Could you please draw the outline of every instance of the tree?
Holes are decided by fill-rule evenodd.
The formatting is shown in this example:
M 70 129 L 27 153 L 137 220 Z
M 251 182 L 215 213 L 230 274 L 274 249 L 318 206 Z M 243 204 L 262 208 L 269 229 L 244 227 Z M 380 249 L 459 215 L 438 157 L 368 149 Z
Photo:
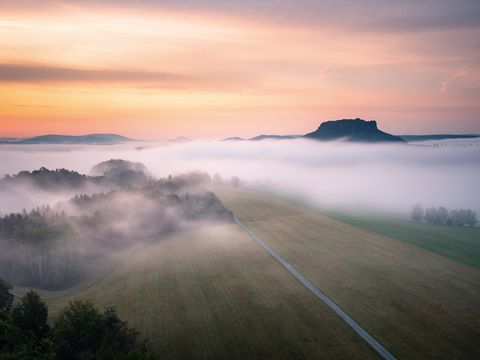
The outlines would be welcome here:
M 55 345 L 55 351 L 59 358 L 67 360 L 77 358 L 79 354 L 84 354 L 86 359 L 90 354 L 94 354 L 99 345 L 101 336 L 101 315 L 94 307 L 91 301 L 83 301 L 77 300 L 70 303 L 61 313 L 55 324 L 53 331 L 53 337 Z
M 425 210 L 424 218 L 426 222 L 433 224 L 439 224 L 451 226 L 457 226 L 462 227 L 466 225 L 472 227 L 477 223 L 476 212 L 470 209 L 459 209 L 449 210 L 443 207 L 436 208 L 432 207 Z
M 434 208 L 426 208 L 424 214 L 424 218 L 427 223 L 433 223 L 434 221 Z
M 6 311 L 0 311 L 0 359 L 8 359 L 15 360 L 19 359 L 40 360 L 52 360 L 56 357 L 51 350 L 52 344 L 47 331 L 41 339 L 36 336 L 33 331 L 21 329 L 13 319 L 13 315 Z M 40 308 L 44 316 L 44 324 L 46 324 L 46 320 L 48 313 L 46 306 L 40 299 L 36 293 L 31 292 L 29 296 L 24 296 L 20 302 L 12 309 L 12 313 L 21 307 L 32 310 L 38 307 L 24 306 L 20 306 L 20 304 L 31 304 L 30 299 L 35 299 L 35 303 L 40 303 L 44 306 Z M 36 310 L 28 312 L 32 315 L 30 318 L 38 318 L 32 313 Z M 6 291 L 13 296 L 10 292 L 11 287 Z M 5 283 L 1 278 L 0 282 Z M 27 328 L 31 326 L 27 323 Z
M 240 181 L 239 177 L 235 176 L 234 175 L 231 179 L 231 185 L 234 187 L 239 187 L 240 185 Z
M 135 359 L 150 359 L 154 358 L 150 354 L 150 348 L 148 342 L 144 341 L 139 341 L 139 333 L 134 329 L 128 328 L 127 322 L 121 321 L 118 316 L 114 308 L 106 308 L 103 313 L 103 319 L 104 333 L 101 345 L 97 353 L 98 359 L 107 359 L 118 358 L 123 355 L 129 359 L 131 357 Z
M 98 360 L 130 358 L 139 359 L 151 359 L 150 349 L 145 342 L 139 341 L 137 331 L 128 328 L 126 322 L 121 321 L 113 308 L 108 308 L 101 312 L 96 309 L 90 300 L 74 300 L 64 309 L 55 323 L 53 335 L 57 357 L 64 360 L 87 359 L 93 358 Z
M 420 204 L 416 204 L 413 209 L 411 215 L 412 220 L 413 220 L 417 222 L 423 221 L 422 220 L 424 216 L 424 211 L 421 205 Z
M 11 312 L 12 321 L 25 335 L 32 335 L 38 340 L 40 340 L 47 336 L 50 330 L 49 326 L 47 322 L 48 318 L 48 309 L 46 305 L 37 293 L 32 290 L 25 294 L 17 304 L 13 308 Z
M 468 209 L 467 211 L 466 218 L 466 224 L 471 227 L 475 226 L 476 222 L 477 224 L 476 212 L 472 210 Z
M 7 282 L 0 278 L 0 311 L 9 311 L 13 302 L 14 297 L 11 291 L 13 288 L 11 284 Z
M 216 186 L 221 186 L 223 185 L 223 181 L 219 173 L 215 173 L 213 177 L 213 184 Z
M 448 210 L 443 207 L 438 207 L 440 208 L 431 207 L 433 208 L 427 208 L 425 211 L 424 218 L 427 223 L 440 225 L 441 224 L 446 224 L 447 222 L 448 217 L 449 213 Z
M 27 353 L 26 338 L 18 328 L 12 324 L 11 318 L 7 312 L 0 312 L 0 359 L 27 359 Z
M 444 207 L 439 207 L 437 211 L 437 220 L 439 224 L 446 225 L 448 221 L 449 213 L 449 211 Z
M 139 334 L 135 329 L 129 328 L 127 323 L 120 320 L 114 308 L 107 308 L 102 312 L 98 311 L 91 301 L 73 301 L 62 311 L 55 325 L 54 331 L 50 331 L 47 323 L 48 313 L 48 308 L 37 293 L 29 290 L 13 308 L 11 312 L 5 311 L 0 311 L 0 359 L 4 360 L 52 360 L 56 359 L 69 360 L 89 359 L 94 360 L 154 360 L 150 347 L 148 343 L 139 339 Z M 10 294 L 11 286 L 0 279 L 6 290 Z
M 451 211 L 452 221 L 453 219 L 453 225 L 457 226 L 462 227 L 465 225 L 467 219 L 466 216 L 466 210 L 462 209 L 456 209 Z

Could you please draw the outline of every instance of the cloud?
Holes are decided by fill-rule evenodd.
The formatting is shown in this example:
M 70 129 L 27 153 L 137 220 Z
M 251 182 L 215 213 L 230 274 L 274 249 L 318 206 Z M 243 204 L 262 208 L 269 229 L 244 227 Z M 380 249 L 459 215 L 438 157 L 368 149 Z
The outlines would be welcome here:
M 353 0 L 308 0 L 286 1 L 265 0 L 247 1 L 223 0 L 208 0 L 204 1 L 192 0 L 183 1 L 167 0 L 142 0 L 133 2 L 126 0 L 48 0 L 40 2 L 32 0 L 19 0 L 14 2 L 6 0 L 0 0 L 0 9 L 32 10 L 43 11 L 46 5 L 57 9 L 76 7 L 83 7 L 107 9 L 120 9 L 125 8 L 151 11 L 160 10 L 171 10 L 183 12 L 216 13 L 237 17 L 247 17 L 265 21 L 299 23 L 314 25 L 329 25 L 372 30 L 412 32 L 466 28 L 479 28 L 480 5 L 478 1 L 461 0 L 453 2 L 448 0 L 426 0 L 421 2 L 413 0 L 407 0 L 394 3 L 382 0 L 366 0 L 361 2 Z
M 378 18 L 374 18 L 365 22 L 364 28 L 368 29 L 395 32 L 411 32 L 434 31 L 456 30 L 469 29 L 480 29 L 480 6 L 472 2 L 471 6 L 464 6 L 448 8 L 449 7 L 440 7 L 440 11 L 424 11 L 429 9 L 419 7 L 411 6 L 410 12 L 403 11 L 399 13 L 393 11 L 389 14 Z
M 468 71 L 464 69 L 460 69 L 452 73 L 442 80 L 439 90 L 441 94 L 447 94 L 450 83 L 455 79 L 468 75 Z
M 103 82 L 152 83 L 169 85 L 173 83 L 185 83 L 193 80 L 193 77 L 189 76 L 170 73 L 154 72 L 134 70 L 111 70 L 101 69 L 97 70 L 89 69 L 81 69 L 40 65 L 12 64 L 0 64 L 0 82 L 31 83 L 38 83 L 51 82 L 55 83 L 62 82 Z

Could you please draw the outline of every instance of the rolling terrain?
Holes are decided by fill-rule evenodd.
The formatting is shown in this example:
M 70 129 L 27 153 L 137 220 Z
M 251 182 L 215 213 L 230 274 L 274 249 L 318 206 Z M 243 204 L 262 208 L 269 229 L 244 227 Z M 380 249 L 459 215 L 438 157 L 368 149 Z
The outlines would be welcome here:
M 246 190 L 219 189 L 216 193 L 225 205 L 243 222 L 257 233 L 277 252 L 334 301 L 398 358 L 419 359 L 429 358 L 442 359 L 471 359 L 480 357 L 480 351 L 477 345 L 480 341 L 480 274 L 478 270 L 421 248 L 347 224 L 277 198 Z
M 353 358 L 361 359 L 378 358 L 375 352 L 337 316 L 291 276 L 235 223 L 181 233 L 161 240 L 134 251 L 120 262 L 110 272 L 103 272 L 97 282 L 65 292 L 41 292 L 47 300 L 52 318 L 70 300 L 77 298 L 91 298 L 99 306 L 116 306 L 120 316 L 151 340 L 158 355 L 164 359 L 186 358 L 191 359 L 220 358 L 231 359 L 257 359 L 274 358 L 283 359 L 322 358 L 326 359 Z
M 296 279 L 258 244 L 245 229 L 236 224 L 226 224 L 177 233 L 149 244 L 135 247 L 84 283 L 67 291 L 43 291 L 53 320 L 68 301 L 78 298 L 91 298 L 99 307 L 116 306 L 121 317 L 151 340 L 157 354 L 163 358 L 226 358 L 230 359 L 263 358 L 297 359 L 308 358 L 379 358 L 372 348 L 332 311 Z M 470 359 L 479 357 L 480 325 L 480 271 L 427 250 L 332 218 L 279 198 L 247 190 L 223 187 L 215 189 L 215 193 L 236 216 L 342 309 L 398 359 Z

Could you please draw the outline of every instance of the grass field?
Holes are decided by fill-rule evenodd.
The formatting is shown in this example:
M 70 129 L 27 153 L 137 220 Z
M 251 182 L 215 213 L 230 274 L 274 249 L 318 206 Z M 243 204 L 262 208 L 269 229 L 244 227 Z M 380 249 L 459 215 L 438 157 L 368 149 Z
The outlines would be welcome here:
M 371 216 L 365 216 L 347 213 L 329 212 L 328 215 L 344 222 L 359 227 L 399 240 L 433 251 L 439 254 L 473 267 L 480 269 L 480 227 L 470 228 L 465 228 L 417 223 L 409 220 L 379 215 Z
M 476 359 L 480 357 L 480 271 L 421 248 L 363 229 L 339 221 L 278 198 L 246 190 L 225 189 L 217 189 L 217 194 L 226 206 L 235 212 L 238 217 L 255 231 L 288 261 L 313 282 L 400 359 Z
M 335 359 L 355 358 L 360 359 L 378 358 L 375 352 L 329 309 L 314 297 L 247 235 L 238 225 L 232 224 L 202 229 L 169 237 L 136 250 L 128 257 L 124 257 L 117 266 L 102 274 L 96 283 L 69 292 L 45 293 L 52 318 L 58 315 L 59 310 L 73 298 L 91 298 L 99 306 L 116 306 L 121 317 L 139 330 L 152 341 L 161 359 L 312 359 L 316 358 Z

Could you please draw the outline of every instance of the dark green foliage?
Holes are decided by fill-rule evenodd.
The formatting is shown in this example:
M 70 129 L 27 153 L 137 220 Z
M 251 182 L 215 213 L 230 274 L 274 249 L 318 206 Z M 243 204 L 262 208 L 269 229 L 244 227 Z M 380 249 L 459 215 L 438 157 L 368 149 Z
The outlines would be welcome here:
M 0 278 L 0 311 L 9 311 L 13 302 L 14 297 L 12 293 L 10 292 L 13 288 L 11 284 L 7 282 Z
M 45 338 L 38 342 L 34 339 L 22 333 L 22 331 L 12 323 L 11 319 L 8 313 L 0 313 L 0 360 L 52 360 L 55 358 L 54 354 L 51 350 L 52 344 L 50 338 Z
M 98 311 L 90 300 L 74 300 L 62 312 L 55 324 L 53 335 L 57 357 L 64 360 L 87 359 L 147 359 L 152 358 L 149 354 L 150 350 L 147 344 L 139 340 L 137 331 L 127 328 L 127 323 L 121 321 L 113 308 L 107 308 L 102 312 Z
M 145 360 L 154 359 L 148 343 L 139 339 L 138 332 L 128 327 L 126 322 L 121 321 L 113 308 L 107 308 L 102 312 L 98 311 L 92 302 L 79 300 L 71 302 L 62 312 L 51 331 L 47 323 L 48 313 L 48 308 L 38 294 L 34 291 L 30 291 L 20 299 L 10 312 L 4 309 L 0 310 L 0 360 L 108 360 L 112 359 L 127 360 Z M 5 286 L 12 299 L 11 287 Z M 1 278 L 0 284 L 6 284 Z
M 47 307 L 36 292 L 30 291 L 20 299 L 19 303 L 14 306 L 11 312 L 5 311 L 0 311 L 0 359 L 5 360 L 30 360 L 52 360 L 56 357 L 52 351 L 52 341 L 49 335 L 49 328 L 47 323 L 48 313 Z
M 92 353 L 92 349 L 98 349 L 101 337 L 101 330 L 102 316 L 94 307 L 92 303 L 87 301 L 75 301 L 70 303 L 68 307 L 64 309 L 55 324 L 53 332 L 53 336 L 55 340 L 55 349 L 58 355 L 66 360 L 75 358 L 82 353 L 86 356 Z
M 47 322 L 48 318 L 48 308 L 37 293 L 33 291 L 28 291 L 22 298 L 13 308 L 11 311 L 12 322 L 25 334 L 27 334 L 39 340 L 47 336 L 50 330 Z

